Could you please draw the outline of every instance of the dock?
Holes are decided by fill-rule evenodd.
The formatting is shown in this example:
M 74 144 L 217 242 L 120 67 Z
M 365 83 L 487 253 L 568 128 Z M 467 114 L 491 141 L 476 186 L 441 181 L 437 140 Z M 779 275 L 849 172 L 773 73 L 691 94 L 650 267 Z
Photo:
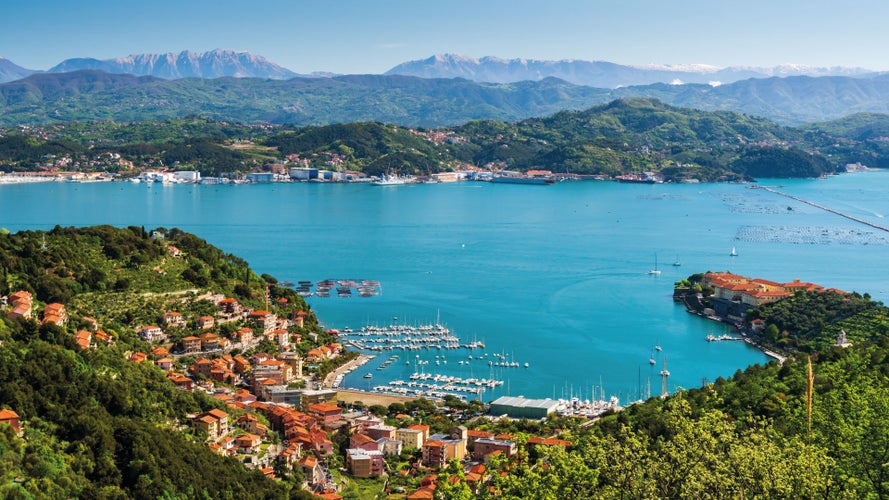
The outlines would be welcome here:
M 814 202 L 776 190 L 772 187 L 766 186 L 751 186 L 752 189 L 761 189 L 777 195 L 785 197 L 811 206 L 827 212 L 835 214 L 850 220 L 873 228 L 882 231 L 889 232 L 889 227 L 884 226 L 862 219 Z

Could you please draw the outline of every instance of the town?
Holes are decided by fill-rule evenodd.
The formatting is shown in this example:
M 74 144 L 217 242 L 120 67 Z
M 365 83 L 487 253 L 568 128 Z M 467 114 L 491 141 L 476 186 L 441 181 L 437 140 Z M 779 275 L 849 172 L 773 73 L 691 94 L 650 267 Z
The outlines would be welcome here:
M 467 403 L 449 395 L 438 401 L 350 391 L 348 399 L 338 402 L 339 390 L 329 387 L 330 374 L 354 360 L 357 353 L 345 351 L 334 331 L 317 331 L 312 313 L 297 307 L 267 284 L 263 309 L 247 307 L 231 296 L 194 290 L 164 294 L 165 310 L 156 312 L 157 323 L 137 325 L 132 332 L 146 348 L 122 353 L 130 363 L 151 365 L 180 391 L 203 393 L 217 401 L 218 407 L 188 416 L 179 431 L 191 433 L 213 451 L 272 478 L 296 475 L 303 480 L 303 488 L 322 498 L 336 499 L 350 481 L 381 477 L 388 491 L 410 498 L 433 498 L 439 472 L 457 467 L 461 474 L 447 476 L 451 488 L 459 480 L 472 491 L 487 487 L 492 477 L 487 465 L 494 456 L 503 463 L 534 452 L 535 446 L 572 446 L 550 429 L 545 436 L 508 433 L 510 419 L 527 419 L 538 424 L 557 417 L 557 401 L 502 397 L 488 406 L 477 400 Z M 77 325 L 69 337 L 78 351 L 98 351 L 114 347 L 118 335 L 105 332 L 99 314 L 69 316 L 69 307 L 62 303 L 41 303 L 27 290 L 19 290 L 0 298 L 0 308 L 8 320 L 64 329 Z M 14 408 L 0 410 L 0 420 L 20 434 L 29 422 L 21 420 Z M 187 258 L 187 254 L 172 244 L 166 244 L 167 255 L 153 273 L 165 273 L 164 266 Z M 530 428 L 549 429 L 545 424 Z

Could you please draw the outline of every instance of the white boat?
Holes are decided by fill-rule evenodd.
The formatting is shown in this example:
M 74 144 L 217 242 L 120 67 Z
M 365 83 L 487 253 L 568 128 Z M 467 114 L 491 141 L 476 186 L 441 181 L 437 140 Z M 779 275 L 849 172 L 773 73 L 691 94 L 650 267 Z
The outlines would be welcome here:
M 394 175 L 390 173 L 381 174 L 380 178 L 371 182 L 371 184 L 379 186 L 384 186 L 401 185 L 416 183 L 416 178 L 411 175 L 403 175 L 405 176 Z
M 657 275 L 661 274 L 661 272 L 658 268 L 657 256 L 655 253 L 655 257 L 654 268 L 648 271 L 648 274 L 653 275 Z
M 672 265 L 676 267 L 678 267 L 682 265 L 678 255 L 677 256 L 677 257 L 673 264 Z
M 729 255 L 733 257 L 738 255 L 737 251 L 735 247 L 732 247 L 732 249 Z

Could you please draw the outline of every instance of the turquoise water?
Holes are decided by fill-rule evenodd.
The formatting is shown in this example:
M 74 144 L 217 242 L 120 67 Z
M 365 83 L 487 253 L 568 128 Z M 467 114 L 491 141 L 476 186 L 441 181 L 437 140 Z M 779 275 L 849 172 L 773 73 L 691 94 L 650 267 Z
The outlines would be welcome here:
M 797 278 L 847 290 L 866 292 L 883 301 L 889 296 L 886 266 L 889 235 L 803 204 L 740 185 L 636 185 L 605 182 L 566 182 L 553 186 L 494 185 L 481 183 L 399 186 L 293 184 L 225 186 L 168 186 L 122 183 L 75 184 L 61 183 L 0 186 L 0 226 L 13 230 L 99 224 L 180 227 L 248 260 L 254 269 L 290 281 L 348 277 L 381 280 L 383 295 L 371 298 L 309 298 L 310 303 L 326 327 L 356 329 L 364 324 L 429 323 L 439 319 L 465 341 L 484 340 L 488 354 L 503 353 L 530 368 L 493 369 L 477 358 L 465 365 L 469 351 L 419 352 L 427 371 L 452 375 L 502 378 L 507 384 L 484 395 L 485 400 L 506 393 L 531 397 L 587 397 L 598 388 L 627 400 L 645 393 L 649 380 L 652 393 L 660 393 L 659 372 L 665 356 L 670 370 L 669 389 L 694 387 L 768 358 L 739 342 L 705 343 L 705 335 L 724 331 L 721 325 L 692 316 L 671 301 L 673 282 L 697 271 L 724 270 L 781 281 Z M 774 181 L 782 190 L 880 224 L 889 212 L 889 173 L 869 172 L 808 181 Z M 366 389 L 394 378 L 405 378 L 415 369 L 404 362 L 415 358 L 417 353 L 385 352 L 346 379 L 345 385 Z M 392 354 L 400 354 L 399 362 L 380 372 L 375 368 Z M 656 368 L 648 365 L 654 344 L 663 346 Z M 662 275 L 648 275 L 656 256 Z M 435 355 L 445 356 L 446 365 L 434 366 Z M 670 265 L 679 257 L 682 267 Z M 728 256 L 734 246 L 739 256 Z

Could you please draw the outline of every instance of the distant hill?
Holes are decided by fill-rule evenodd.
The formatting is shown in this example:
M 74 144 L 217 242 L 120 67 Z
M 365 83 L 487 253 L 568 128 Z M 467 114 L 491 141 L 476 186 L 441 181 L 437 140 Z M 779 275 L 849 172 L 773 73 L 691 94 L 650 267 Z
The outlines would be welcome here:
M 574 85 L 556 78 L 501 84 L 473 82 L 465 79 L 428 79 L 397 75 L 354 75 L 325 78 L 294 78 L 287 80 L 237 78 L 165 80 L 149 76 L 138 77 L 92 70 L 63 73 L 41 73 L 0 85 L 0 124 L 39 123 L 80 120 L 138 121 L 181 117 L 196 114 L 220 120 L 248 123 L 262 122 L 318 125 L 359 121 L 378 121 L 409 126 L 443 127 L 480 119 L 512 121 L 568 110 L 584 109 L 620 98 L 651 97 L 673 105 L 711 111 L 728 110 L 769 119 L 787 125 L 833 120 L 858 112 L 889 113 L 889 74 L 869 77 L 798 77 L 750 79 L 719 86 L 696 84 L 679 85 L 659 84 L 608 89 Z
M 68 59 L 50 69 L 49 73 L 61 73 L 88 69 L 120 74 L 130 74 L 140 76 L 153 76 L 165 79 L 195 78 L 248 77 L 279 79 L 293 78 L 297 74 L 268 60 L 263 57 L 246 52 L 218 49 L 207 52 L 196 52 L 184 51 L 179 53 L 153 54 L 138 54 L 120 58 L 101 60 L 90 58 L 80 58 Z
M 787 65 L 772 67 L 729 67 L 723 68 L 707 65 L 662 65 L 632 66 L 603 61 L 563 60 L 503 59 L 487 56 L 478 59 L 458 54 L 439 54 L 426 59 L 404 62 L 385 73 L 431 78 L 464 78 L 478 82 L 507 83 L 528 80 L 534 81 L 549 77 L 559 78 L 574 84 L 606 88 L 661 83 L 730 83 L 744 79 L 795 76 L 862 76 L 873 72 L 867 69 L 839 67 L 823 68 L 800 65 Z
M 37 71 L 24 68 L 3 57 L 0 57 L 0 83 L 2 83 L 17 80 L 28 76 L 35 73 Z
M 33 75 L 21 80 L 0 85 L 0 123 L 5 124 L 85 120 L 136 121 L 177 117 L 197 114 L 228 121 L 309 124 L 322 124 L 361 121 L 380 121 L 405 125 L 440 126 L 487 118 L 510 120 L 549 114 L 565 108 L 580 109 L 606 100 L 607 90 L 575 86 L 555 79 L 511 84 L 480 84 L 463 80 L 430 80 L 401 76 L 358 75 L 329 78 L 297 78 L 286 80 L 242 78 L 162 80 L 157 78 L 110 74 L 94 70 L 84 70 L 70 73 Z

